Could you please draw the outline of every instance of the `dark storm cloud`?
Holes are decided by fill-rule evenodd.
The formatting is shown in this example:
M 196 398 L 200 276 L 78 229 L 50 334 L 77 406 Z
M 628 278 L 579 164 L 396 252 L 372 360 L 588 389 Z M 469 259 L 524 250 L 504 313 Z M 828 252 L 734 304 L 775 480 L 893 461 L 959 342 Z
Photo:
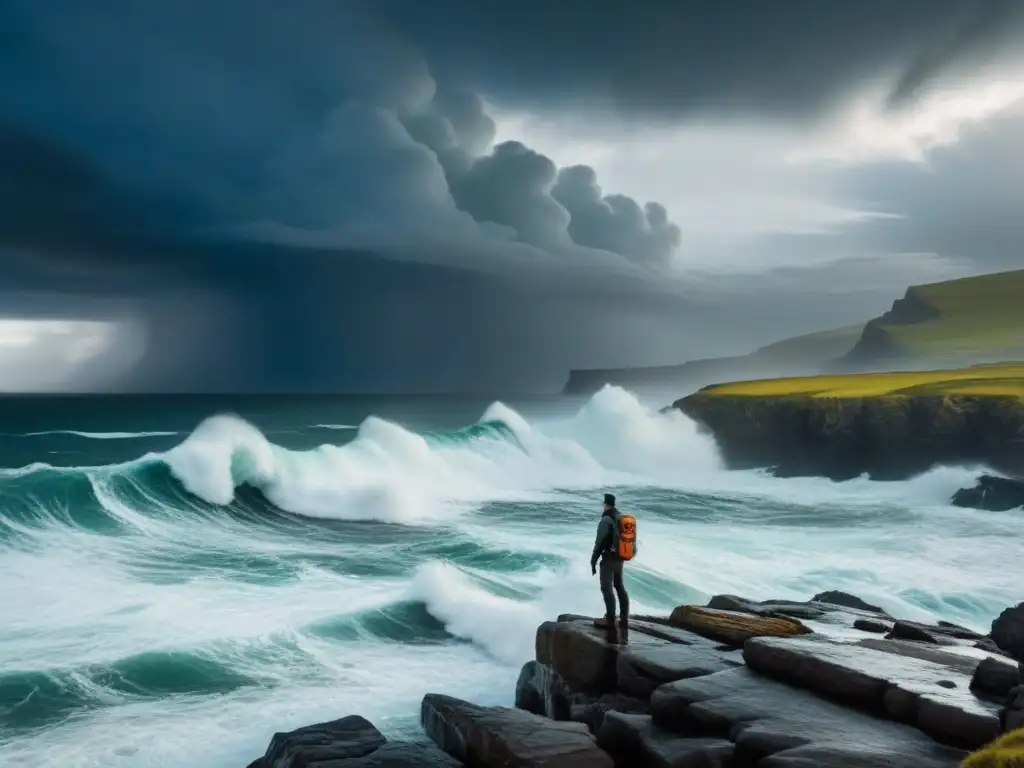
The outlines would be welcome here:
M 594 265 L 568 232 L 569 214 L 550 194 L 557 170 L 551 160 L 525 148 L 514 153 L 510 144 L 490 150 L 495 129 L 479 98 L 469 91 L 439 87 L 418 51 L 381 21 L 348 4 L 319 0 L 286 6 L 269 0 L 143 4 L 106 0 L 88 5 L 15 2 L 4 8 L 2 52 L 5 87 L 0 95 L 0 117 L 17 118 L 18 144 L 31 143 L 29 156 L 3 196 L 15 199 L 27 172 L 33 192 L 7 207 L 7 238 L 19 229 L 43 237 L 201 236 L 220 231 L 308 243 L 313 232 L 323 244 L 372 246 L 435 239 L 477 243 L 482 258 L 494 256 L 485 239 L 516 240 Z M 635 254 L 620 247 L 614 251 L 628 259 Z
M 892 105 L 897 105 L 930 79 L 969 66 L 1015 44 L 1024 23 L 1024 3 L 1012 0 L 863 0 L 859 2 L 819 2 L 815 0 L 717 0 L 713 2 L 681 2 L 677 0 L 641 0 L 627 4 L 591 2 L 587 0 L 496 0 L 484 3 L 473 0 L 374 0 L 375 11 L 425 52 L 435 73 L 518 106 L 573 109 L 596 105 L 635 116 L 637 111 L 666 118 L 696 111 L 739 111 L 788 119 L 822 112 L 867 80 L 884 78 L 894 83 Z
M 141 318 L 150 345 L 128 387 L 284 389 L 534 387 L 555 385 L 567 366 L 668 362 L 700 352 L 707 339 L 678 333 L 688 307 L 648 293 L 662 287 L 629 279 L 654 280 L 681 237 L 663 206 L 604 191 L 590 168 L 559 169 L 550 158 L 516 141 L 493 146 L 495 125 L 480 96 L 511 105 L 573 108 L 590 104 L 657 116 L 735 109 L 798 117 L 833 102 L 864 75 L 910 73 L 907 90 L 991 48 L 991 24 L 975 22 L 958 36 L 961 3 L 910 0 L 891 4 L 636 2 L 624 7 L 583 1 L 510 3 L 307 0 L 134 1 L 9 0 L 0 5 L 0 278 L 6 292 L 34 292 L 33 316 L 60 313 L 127 313 Z M 383 261 L 382 252 L 450 265 L 455 256 L 484 272 L 496 263 L 517 263 L 518 276 L 498 279 L 444 266 Z M 103 306 L 51 299 L 73 294 L 101 297 Z M 17 302 L 0 300 L 0 315 L 25 312 Z M 1018 14 L 1011 6 L 999 28 L 1011 29 Z

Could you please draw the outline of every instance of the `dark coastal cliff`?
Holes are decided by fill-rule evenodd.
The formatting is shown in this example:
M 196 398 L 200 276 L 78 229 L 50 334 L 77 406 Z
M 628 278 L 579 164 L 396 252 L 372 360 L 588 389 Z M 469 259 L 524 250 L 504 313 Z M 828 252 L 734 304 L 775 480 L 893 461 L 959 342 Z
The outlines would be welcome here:
M 769 395 L 722 394 L 712 387 L 677 401 L 673 406 L 705 426 L 713 433 L 728 465 L 735 468 L 774 467 L 778 475 L 816 475 L 845 480 L 866 473 L 878 479 L 903 479 L 939 464 L 981 463 L 1008 472 L 1024 472 L 1024 401 L 1014 395 L 892 395 L 857 397 L 822 397 L 806 393 Z

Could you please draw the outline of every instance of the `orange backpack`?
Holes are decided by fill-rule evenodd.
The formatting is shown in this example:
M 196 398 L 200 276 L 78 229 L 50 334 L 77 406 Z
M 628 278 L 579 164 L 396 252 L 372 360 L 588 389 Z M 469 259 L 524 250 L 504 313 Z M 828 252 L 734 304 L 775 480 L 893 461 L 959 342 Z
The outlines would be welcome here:
M 628 561 L 633 559 L 636 553 L 636 520 L 634 516 L 620 513 L 617 517 L 616 521 L 617 525 L 617 533 L 616 552 L 619 558 L 624 561 Z

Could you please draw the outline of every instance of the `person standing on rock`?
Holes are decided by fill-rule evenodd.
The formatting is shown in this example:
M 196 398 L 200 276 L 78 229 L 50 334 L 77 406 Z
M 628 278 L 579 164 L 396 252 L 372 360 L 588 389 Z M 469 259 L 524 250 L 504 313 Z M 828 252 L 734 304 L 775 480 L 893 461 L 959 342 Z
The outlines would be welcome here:
M 627 641 L 628 633 L 629 599 L 623 580 L 623 564 L 634 557 L 636 550 L 636 522 L 634 516 L 621 514 L 617 509 L 615 495 L 605 493 L 603 511 L 598 525 L 596 538 L 591 560 L 592 573 L 596 575 L 600 560 L 600 586 L 605 606 L 605 618 L 594 621 L 596 625 L 607 629 L 612 642 L 617 642 L 616 631 L 616 595 L 618 602 L 622 643 Z

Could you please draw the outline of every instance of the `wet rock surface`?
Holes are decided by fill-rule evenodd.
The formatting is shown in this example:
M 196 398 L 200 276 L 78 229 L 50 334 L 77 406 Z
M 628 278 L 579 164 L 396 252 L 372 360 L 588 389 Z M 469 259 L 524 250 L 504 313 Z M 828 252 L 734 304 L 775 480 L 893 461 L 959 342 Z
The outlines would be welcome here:
M 739 648 L 750 638 L 765 636 L 792 636 L 808 634 L 811 630 L 794 618 L 758 615 L 741 612 L 721 610 L 712 608 L 684 605 L 674 609 L 668 621 L 674 625 L 712 640 Z
M 439 750 L 434 745 L 421 743 L 388 742 L 373 724 L 361 716 L 349 716 L 338 720 L 308 726 L 289 732 L 275 734 L 263 757 L 250 764 L 249 768 L 457 768 L 461 764 Z
M 867 632 L 881 634 L 889 633 L 893 629 L 893 625 L 882 621 L 861 618 L 854 621 L 853 626 L 856 629 Z
M 735 746 L 725 738 L 687 736 L 664 729 L 655 724 L 650 715 L 635 715 L 612 712 L 606 717 L 597 737 L 599 745 L 616 759 L 616 764 L 636 766 L 636 768 L 710 768 L 729 765 Z
M 569 722 L 558 722 L 514 708 L 496 707 L 483 707 L 451 697 L 437 694 L 429 694 L 424 697 L 421 707 L 421 724 L 425 732 L 444 752 L 471 766 L 500 766 L 504 768 L 613 768 L 613 762 L 609 755 L 598 747 L 594 738 L 585 725 Z
M 1001 649 L 1019 661 L 1024 661 L 1024 602 L 1016 606 L 1005 609 L 993 622 L 990 634 L 992 641 Z
M 1011 731 L 1020 728 L 1024 728 L 1024 685 L 1020 685 L 1012 689 L 1008 695 L 1006 706 L 1000 711 L 1000 719 L 1003 731 Z
M 988 696 L 1000 702 L 1005 701 L 1012 690 L 1022 683 L 1018 663 L 993 657 L 988 657 L 980 662 L 974 671 L 971 682 L 971 690 L 980 695 Z
M 762 676 L 748 669 L 738 669 L 701 678 L 668 684 L 658 689 L 651 701 L 653 721 L 667 730 L 722 734 L 734 740 L 736 762 L 743 765 L 786 766 L 844 766 L 877 765 L 892 768 L 926 768 L 957 765 L 964 753 L 960 750 L 939 744 L 914 728 L 843 707 L 814 694 Z
M 860 644 L 843 644 L 817 638 L 755 638 L 744 647 L 744 657 L 748 667 L 765 675 L 788 682 L 850 706 L 869 710 L 914 725 L 939 742 L 975 749 L 993 738 L 999 733 L 998 707 L 977 697 L 970 689 L 971 660 L 954 657 L 925 659 L 903 653 L 896 646 L 888 652 Z
M 1007 478 L 991 475 L 981 475 L 973 487 L 960 489 L 952 496 L 952 502 L 955 506 L 993 511 L 1007 511 L 1019 508 L 1024 508 L 1024 479 Z
M 812 602 L 823 603 L 883 615 L 887 615 L 885 611 L 879 607 L 868 603 L 855 595 L 841 591 L 836 590 L 832 590 L 816 594 L 812 599 Z

